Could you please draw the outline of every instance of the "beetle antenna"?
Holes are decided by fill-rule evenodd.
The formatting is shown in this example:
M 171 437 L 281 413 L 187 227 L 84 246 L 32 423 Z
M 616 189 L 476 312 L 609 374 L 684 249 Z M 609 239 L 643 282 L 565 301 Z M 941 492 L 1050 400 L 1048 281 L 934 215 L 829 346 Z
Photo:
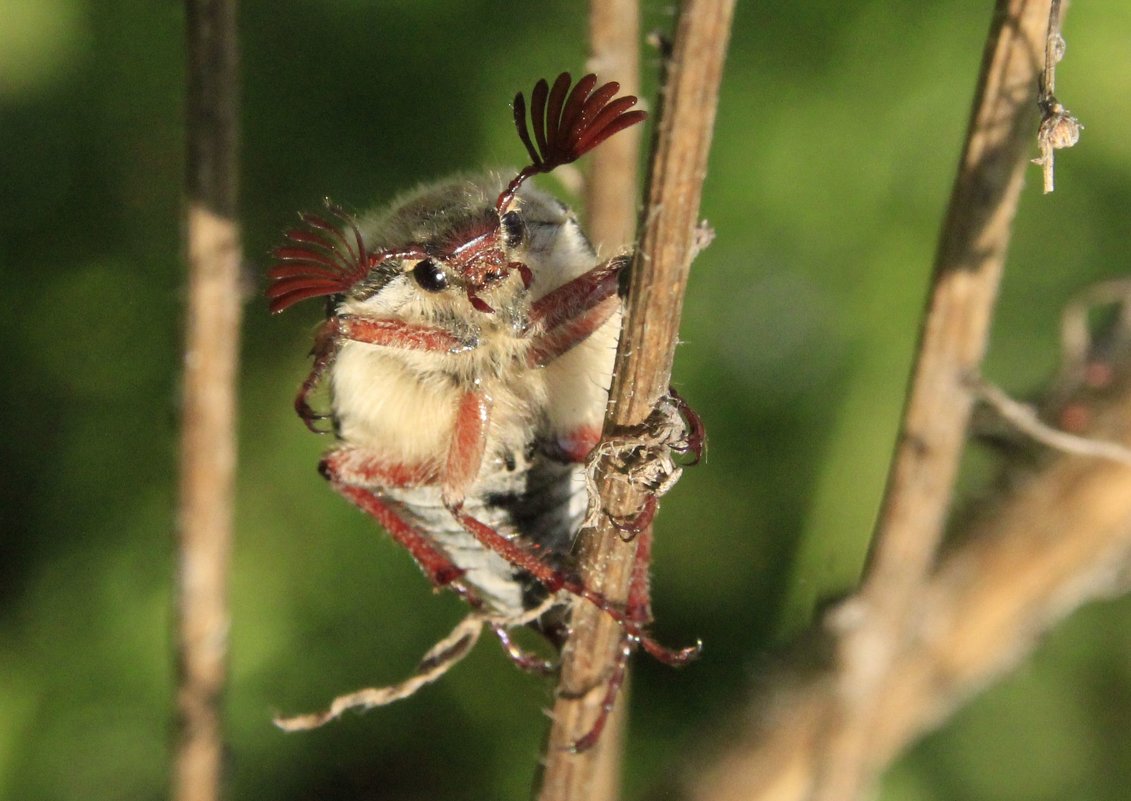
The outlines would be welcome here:
M 277 263 L 266 272 L 272 282 L 266 293 L 271 313 L 279 313 L 294 304 L 310 298 L 343 293 L 368 274 L 372 267 L 386 260 L 420 255 L 422 251 L 414 246 L 404 250 L 387 250 L 368 252 L 355 218 L 338 205 L 326 198 L 325 207 L 336 223 L 311 213 L 300 213 L 300 218 L 306 227 L 289 229 L 284 235 L 288 242 L 270 253 Z
M 520 171 L 499 196 L 495 209 L 501 213 L 511 201 L 522 183 L 532 175 L 549 172 L 558 167 L 576 160 L 616 133 L 644 120 L 648 114 L 641 110 L 630 110 L 639 100 L 633 95 L 614 98 L 620 87 L 618 82 L 609 82 L 597 88 L 597 76 L 591 73 L 584 76 L 570 90 L 571 78 L 569 72 L 562 72 L 551 87 L 544 78 L 537 82 L 531 94 L 531 120 L 533 137 L 527 123 L 526 102 L 521 92 L 515 96 L 513 107 L 517 133 L 531 159 L 531 163 Z
M 267 292 L 271 313 L 277 313 L 302 300 L 342 292 L 364 275 L 368 268 L 368 255 L 356 223 L 350 214 L 327 198 L 325 202 L 327 211 L 341 226 L 321 216 L 310 213 L 300 213 L 300 218 L 305 227 L 292 228 L 285 233 L 287 243 L 274 249 L 271 254 L 277 263 L 266 272 L 272 283 Z M 346 232 L 352 232 L 353 242 L 348 238 Z

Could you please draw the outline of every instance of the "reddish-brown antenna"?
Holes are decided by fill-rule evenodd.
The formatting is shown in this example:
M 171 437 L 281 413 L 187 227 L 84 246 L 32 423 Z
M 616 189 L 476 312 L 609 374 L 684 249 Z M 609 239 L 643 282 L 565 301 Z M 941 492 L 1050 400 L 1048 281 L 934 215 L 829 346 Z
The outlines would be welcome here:
M 562 72 L 551 87 L 545 79 L 539 80 L 531 93 L 532 138 L 526 117 L 526 102 L 521 92 L 514 99 L 514 118 L 517 131 L 532 161 L 516 175 L 496 200 L 496 210 L 501 216 L 523 182 L 532 175 L 544 173 L 576 160 L 614 134 L 647 118 L 646 111 L 629 111 L 637 102 L 636 96 L 615 97 L 620 85 L 613 81 L 598 87 L 595 74 L 584 75 L 571 90 L 571 74 Z M 306 227 L 291 229 L 284 235 L 289 242 L 271 252 L 277 263 L 266 272 L 272 282 L 266 292 L 271 313 L 278 313 L 296 303 L 309 298 L 344 293 L 384 260 L 429 257 L 419 245 L 409 244 L 400 249 L 368 253 L 355 220 L 341 208 L 327 201 L 326 208 L 339 225 L 318 215 L 306 213 L 299 215 Z M 475 287 L 469 284 L 469 299 L 482 311 L 488 312 L 492 309 L 475 295 Z M 509 266 L 521 271 L 527 287 L 532 280 L 528 266 L 513 261 Z
M 513 106 L 516 129 L 531 159 L 531 163 L 516 175 L 497 200 L 496 208 L 500 215 L 513 198 L 520 185 L 532 175 L 549 172 L 558 167 L 576 160 L 616 133 L 644 120 L 648 114 L 642 110 L 629 111 L 638 101 L 632 94 L 613 99 L 620 87 L 618 82 L 609 82 L 595 89 L 598 77 L 591 73 L 582 77 L 570 92 L 571 75 L 564 72 L 557 77 L 551 89 L 545 79 L 539 80 L 531 93 L 531 119 L 534 135 L 532 140 L 527 123 L 525 98 L 521 92 L 516 95 Z
M 341 227 L 317 215 L 302 212 L 299 217 L 307 227 L 288 230 L 284 237 L 290 242 L 271 251 L 277 262 L 266 274 L 273 282 L 266 291 L 271 313 L 278 313 L 305 299 L 345 292 L 368 274 L 372 266 L 385 260 L 414 257 L 423 258 L 427 255 L 420 248 L 410 247 L 402 250 L 368 253 L 355 220 L 340 207 L 327 201 L 327 210 L 342 223 Z M 353 242 L 347 237 L 346 232 L 352 233 Z

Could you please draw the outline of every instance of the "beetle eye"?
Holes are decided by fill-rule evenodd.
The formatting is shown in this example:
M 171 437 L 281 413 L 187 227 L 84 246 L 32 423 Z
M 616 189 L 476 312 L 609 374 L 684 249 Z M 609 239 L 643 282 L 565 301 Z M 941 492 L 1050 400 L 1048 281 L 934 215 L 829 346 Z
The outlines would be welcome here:
M 428 292 L 433 293 L 441 291 L 448 286 L 447 276 L 440 266 L 432 259 L 424 259 L 417 263 L 412 272 L 413 277 L 421 288 Z
M 525 224 L 520 214 L 516 211 L 512 210 L 503 214 L 500 221 L 505 245 L 510 248 L 514 248 L 521 245 L 525 238 Z

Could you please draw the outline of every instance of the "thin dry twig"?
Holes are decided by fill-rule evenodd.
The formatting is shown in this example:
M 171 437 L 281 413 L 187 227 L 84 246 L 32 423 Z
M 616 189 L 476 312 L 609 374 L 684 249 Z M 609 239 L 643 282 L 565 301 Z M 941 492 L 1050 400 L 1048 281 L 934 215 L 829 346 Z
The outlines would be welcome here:
M 1066 43 L 1060 31 L 1060 0 L 1053 0 L 1050 4 L 1044 54 L 1044 67 L 1040 77 L 1038 99 L 1038 105 L 1041 111 L 1041 120 L 1038 130 L 1038 145 L 1041 157 L 1031 160 L 1042 167 L 1044 194 L 1054 192 L 1054 150 L 1072 147 L 1078 142 L 1080 133 L 1083 127 L 1067 108 L 1060 103 L 1055 96 L 1055 67 L 1064 57 Z
M 1035 408 L 1012 399 L 1004 391 L 982 379 L 971 381 L 971 386 L 977 397 L 989 405 L 1007 422 L 1037 442 L 1064 453 L 1107 459 L 1131 467 L 1131 450 L 1117 443 L 1083 437 L 1051 427 L 1041 421 Z
M 189 277 L 184 382 L 177 580 L 178 731 L 175 746 L 172 794 L 177 801 L 215 801 L 220 795 L 223 735 L 220 702 L 226 678 L 228 625 L 227 592 L 236 450 L 235 439 L 236 384 L 241 296 L 239 288 L 240 242 L 235 216 L 237 184 L 237 65 L 235 0 L 191 0 L 187 1 L 188 68 L 186 185 L 188 202 L 186 232 Z
M 641 424 L 667 389 L 689 267 L 696 240 L 700 196 L 714 120 L 722 68 L 734 5 L 733 0 L 687 0 L 680 9 L 674 40 L 674 50 L 664 88 L 648 183 L 641 241 L 632 266 L 630 291 L 606 423 L 606 435 Z M 569 746 L 587 733 L 600 707 L 601 689 L 571 698 L 573 689 L 599 686 L 612 667 L 620 639 L 619 627 L 598 610 L 578 605 L 571 618 L 572 635 L 563 654 L 561 687 L 566 690 L 555 704 L 540 797 L 543 801 L 589 801 L 595 768 L 606 745 L 601 743 L 582 755 L 568 753 Z M 581 533 L 579 545 L 584 581 L 610 598 L 625 598 L 637 543 L 625 543 L 609 522 Z M 613 517 L 628 518 L 640 508 L 641 500 L 626 484 L 605 478 L 600 483 L 603 507 Z M 646 530 L 637 539 L 651 536 Z
M 602 257 L 609 257 L 635 240 L 638 212 L 638 170 L 641 129 L 635 126 L 606 141 L 591 154 L 585 187 L 585 228 Z M 591 0 L 589 7 L 589 30 L 590 54 L 586 68 L 604 78 L 618 81 L 624 93 L 640 95 L 640 23 L 639 0 Z M 619 798 L 626 718 L 624 713 L 629 688 L 624 686 L 601 739 L 589 754 L 548 762 L 542 780 L 548 794 L 551 790 L 569 798 L 567 788 L 577 785 L 574 792 L 592 801 L 614 801 Z M 630 560 L 631 550 L 623 549 L 615 556 Z M 618 568 L 626 573 L 631 564 Z

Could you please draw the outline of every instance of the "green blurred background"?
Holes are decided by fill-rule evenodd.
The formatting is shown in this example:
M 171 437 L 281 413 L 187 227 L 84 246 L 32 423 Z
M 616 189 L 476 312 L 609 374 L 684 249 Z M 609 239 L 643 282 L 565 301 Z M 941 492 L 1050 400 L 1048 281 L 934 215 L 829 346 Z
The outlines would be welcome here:
M 711 454 L 662 503 L 654 575 L 658 636 L 674 644 L 704 638 L 704 659 L 680 672 L 637 659 L 626 775 L 629 798 L 649 791 L 761 675 L 767 653 L 806 622 L 816 599 L 844 590 L 855 578 L 883 483 L 938 228 L 960 147 L 992 2 L 914 1 L 739 4 L 703 211 L 719 236 L 694 265 L 675 382 L 708 422 Z M 0 560 L 0 799 L 156 799 L 166 796 L 172 671 L 170 609 L 181 312 L 182 8 L 173 0 L 0 0 L 0 225 L 2 402 L 12 421 L 1 441 L 3 532 Z M 318 478 L 314 465 L 327 442 L 308 433 L 291 410 L 318 304 L 271 320 L 260 297 L 266 254 L 299 209 L 316 207 L 324 195 L 363 209 L 421 181 L 480 166 L 516 165 L 523 155 L 511 127 L 509 98 L 541 76 L 584 69 L 585 5 L 472 1 L 244 0 L 241 11 L 244 87 L 242 202 L 250 299 L 244 329 L 239 489 L 229 705 L 230 799 L 521 799 L 527 796 L 551 701 L 549 682 L 515 671 L 491 642 L 418 697 L 311 733 L 285 736 L 269 725 L 273 711 L 305 712 L 340 692 L 400 679 L 463 612 L 455 597 L 434 595 L 408 557 Z M 884 781 L 885 799 L 1125 799 L 1131 782 L 1131 602 L 1124 600 L 1080 612 L 1012 676 L 905 757 Z M 1058 309 L 1080 287 L 1124 272 L 1131 224 L 1131 3 L 1075 3 L 1067 20 L 1068 54 L 1058 73 L 1058 93 L 1087 126 L 1079 147 L 1058 158 L 1058 193 L 1042 198 L 1037 167 L 1029 172 L 986 374 L 1017 394 L 1037 389 L 1055 368 Z M 644 29 L 670 27 L 669 3 L 646 2 Z M 963 485 L 973 493 L 989 460 L 976 460 Z M 646 95 L 654 90 L 655 55 L 646 55 Z

